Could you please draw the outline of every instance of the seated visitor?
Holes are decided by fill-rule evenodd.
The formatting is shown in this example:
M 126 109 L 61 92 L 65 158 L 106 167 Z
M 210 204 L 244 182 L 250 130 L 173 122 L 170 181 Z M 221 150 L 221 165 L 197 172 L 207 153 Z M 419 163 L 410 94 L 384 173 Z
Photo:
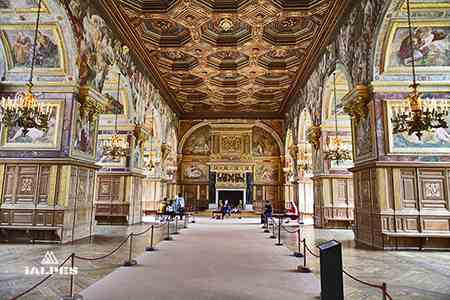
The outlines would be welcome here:
M 231 216 L 231 208 L 228 200 L 225 200 L 224 206 L 222 208 L 222 220 L 225 216 L 226 215 Z
M 160 221 L 162 222 L 166 220 L 167 218 L 167 204 L 168 206 L 167 198 L 164 198 L 162 202 L 160 204 L 159 208 L 158 213 L 160 216 Z

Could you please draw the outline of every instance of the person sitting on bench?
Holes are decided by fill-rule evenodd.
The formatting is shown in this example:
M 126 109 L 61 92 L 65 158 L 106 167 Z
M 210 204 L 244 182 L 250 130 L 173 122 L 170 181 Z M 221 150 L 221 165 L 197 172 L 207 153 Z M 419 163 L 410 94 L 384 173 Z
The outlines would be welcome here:
M 226 199 L 222 209 L 222 219 L 224 219 L 225 215 L 231 216 L 231 209 L 229 203 L 228 199 L 227 201 Z

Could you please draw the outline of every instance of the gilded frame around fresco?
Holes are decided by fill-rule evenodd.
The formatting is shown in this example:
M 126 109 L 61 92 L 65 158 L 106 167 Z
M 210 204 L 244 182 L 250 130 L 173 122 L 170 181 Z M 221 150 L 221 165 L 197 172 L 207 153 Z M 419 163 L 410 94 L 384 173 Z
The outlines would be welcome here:
M 381 66 L 383 67 L 382 73 L 389 75 L 411 75 L 411 66 L 395 67 L 390 66 L 391 59 L 392 53 L 392 47 L 397 29 L 402 28 L 407 29 L 408 25 L 407 21 L 402 19 L 401 20 L 395 19 L 390 24 L 388 30 L 389 33 L 386 40 L 384 42 L 383 49 L 382 53 L 384 53 Z M 420 21 L 413 21 L 413 28 L 422 27 L 445 27 L 450 29 L 450 21 L 443 21 L 425 20 Z M 435 73 L 450 72 L 450 66 L 424 66 L 416 65 L 416 69 L 418 73 Z
M 6 8 L 0 9 L 0 12 L 5 13 L 11 12 L 12 13 L 37 13 L 38 9 L 37 4 L 36 7 L 30 8 Z M 48 5 L 47 0 L 42 0 L 41 7 L 41 13 L 49 13 Z
M 64 110 L 65 106 L 64 100 L 42 100 L 42 104 L 44 109 L 49 106 L 56 107 L 55 125 L 55 129 L 52 138 L 51 136 L 52 143 L 41 143 L 37 144 L 16 142 L 12 143 L 7 141 L 8 132 L 7 128 L 3 127 L 1 137 L 1 145 L 0 149 L 5 150 L 54 150 L 59 151 L 61 148 L 61 141 L 63 125 L 64 117 Z
M 392 155 L 424 155 L 435 156 L 437 153 L 442 154 L 450 155 L 449 148 L 447 147 L 431 147 L 427 148 L 423 147 L 422 148 L 402 147 L 395 147 L 394 142 L 394 135 L 392 131 L 392 124 L 391 119 L 393 108 L 396 107 L 404 106 L 404 100 L 400 99 L 396 100 L 391 100 L 383 101 L 384 103 L 383 107 L 384 111 L 384 124 L 386 124 L 385 138 L 386 142 L 386 153 Z M 442 99 L 440 99 L 432 99 L 438 101 Z M 450 104 L 448 104 L 449 109 L 450 108 Z M 446 100 L 444 97 L 442 100 Z
M 39 67 L 35 68 L 35 73 L 40 74 L 44 74 L 52 76 L 62 76 L 68 74 L 68 60 L 67 53 L 62 32 L 60 28 L 57 23 L 48 23 L 44 24 L 40 24 L 39 27 L 40 30 L 48 30 L 52 31 L 53 35 L 57 40 L 57 44 L 59 57 L 59 67 L 55 68 L 41 68 Z M 0 24 L 1 37 L 0 37 L 4 47 L 5 55 L 7 63 L 7 72 L 14 73 L 25 73 L 29 72 L 29 68 L 25 67 L 15 67 L 13 62 L 12 51 L 12 46 L 5 32 L 14 30 L 17 31 L 23 30 L 34 31 L 35 25 L 33 24 Z

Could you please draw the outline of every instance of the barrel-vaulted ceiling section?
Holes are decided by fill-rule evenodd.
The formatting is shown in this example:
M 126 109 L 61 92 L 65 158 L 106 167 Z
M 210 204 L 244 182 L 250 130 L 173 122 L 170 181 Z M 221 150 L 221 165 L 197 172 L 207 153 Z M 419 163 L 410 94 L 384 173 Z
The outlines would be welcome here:
M 151 71 L 160 73 L 156 77 L 172 97 L 168 101 L 177 107 L 182 117 L 281 117 L 289 99 L 293 97 L 296 87 L 306 75 L 307 65 L 313 63 L 349 1 L 335 0 L 123 0 L 117 1 L 106 1 L 107 11 L 115 22 L 122 34 L 144 60 Z

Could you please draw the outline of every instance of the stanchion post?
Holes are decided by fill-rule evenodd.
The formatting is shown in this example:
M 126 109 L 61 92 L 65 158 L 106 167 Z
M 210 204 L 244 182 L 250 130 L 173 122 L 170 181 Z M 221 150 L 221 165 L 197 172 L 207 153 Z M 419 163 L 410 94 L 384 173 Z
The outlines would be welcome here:
M 171 234 L 176 235 L 178 235 L 179 234 L 178 229 L 178 216 L 175 216 L 175 231 Z
M 382 285 L 382 289 L 383 295 L 382 299 L 385 300 L 388 298 L 386 296 L 387 292 L 387 286 L 386 282 L 383 282 Z
M 196 223 L 195 218 L 195 208 L 194 211 L 192 213 L 192 219 L 191 223 L 194 223 L 192 224 Z
M 270 233 L 269 227 L 269 223 L 268 218 L 269 217 L 265 216 L 265 226 L 264 233 Z
M 297 231 L 298 239 L 298 251 L 295 251 L 293 254 L 293 256 L 301 258 L 302 256 L 303 258 L 303 254 L 301 252 L 301 236 L 300 229 L 299 227 Z
M 170 238 L 170 219 L 168 219 L 167 222 L 167 235 L 165 239 L 163 240 L 168 241 L 172 240 L 171 236 Z
M 272 218 L 272 235 L 269 237 L 272 239 L 276 239 L 275 230 L 275 221 L 274 223 Z
M 147 246 L 145 249 L 145 251 L 152 252 L 150 251 L 155 251 L 154 247 L 153 247 L 154 231 L 154 225 L 151 226 L 150 237 L 150 246 Z
M 299 265 L 297 268 L 297 271 L 301 273 L 311 273 L 311 269 L 306 266 L 307 264 L 307 257 L 306 240 L 305 238 L 302 240 L 303 244 L 303 266 Z
M 74 283 L 74 276 L 73 272 L 71 272 L 70 279 L 70 297 L 74 298 L 73 297 Z M 74 269 L 74 265 L 75 255 L 73 252 L 71 255 L 71 266 L 72 270 Z
M 76 294 L 74 296 L 74 275 L 75 275 L 73 271 L 75 268 L 75 253 L 72 253 L 71 256 L 71 269 L 70 280 L 69 295 L 67 296 L 63 296 L 59 299 L 62 300 L 83 300 L 83 296 Z
M 124 266 L 129 267 L 129 266 L 133 266 L 137 264 L 137 261 L 132 259 L 133 243 L 134 232 L 129 235 L 130 242 L 129 243 L 129 253 L 128 260 L 124 262 Z
M 187 214 L 185 214 L 184 217 L 184 229 L 188 228 L 187 227 L 187 222 L 188 224 L 187 219 L 189 215 Z
M 279 217 L 278 220 L 279 220 L 278 225 L 278 242 L 274 245 L 278 246 L 282 246 L 284 244 L 281 241 L 281 217 Z

